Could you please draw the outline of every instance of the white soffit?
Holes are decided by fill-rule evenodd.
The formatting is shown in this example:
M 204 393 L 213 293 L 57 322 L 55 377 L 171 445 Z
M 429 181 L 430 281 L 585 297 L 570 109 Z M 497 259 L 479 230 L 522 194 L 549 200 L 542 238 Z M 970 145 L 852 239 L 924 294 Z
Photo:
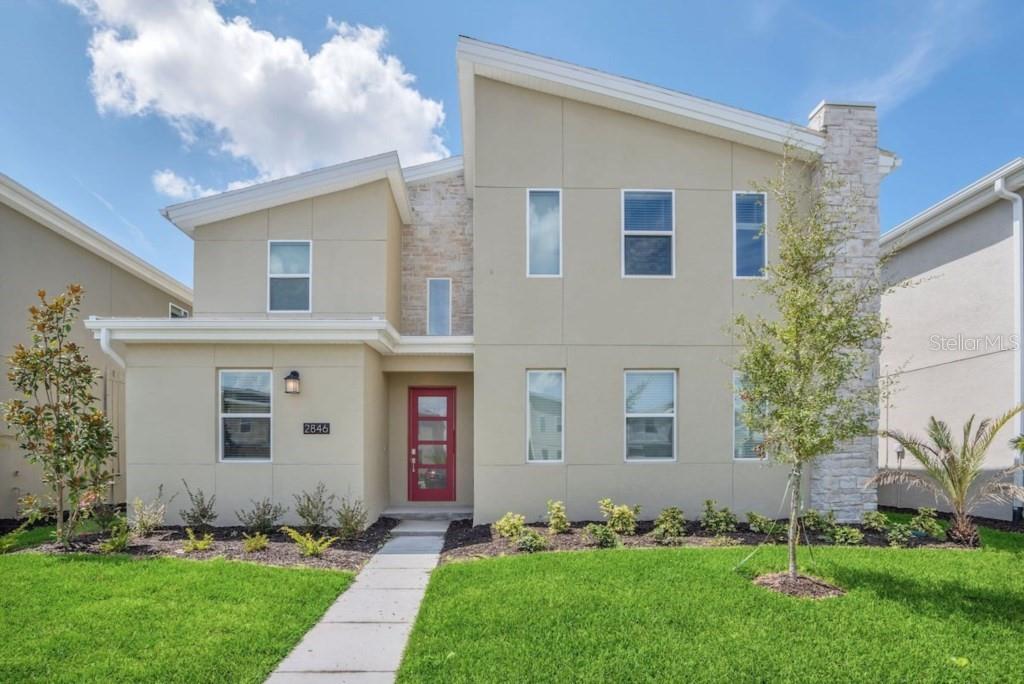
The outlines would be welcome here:
M 883 253 L 887 254 L 895 252 L 957 221 L 978 211 L 1001 199 L 994 193 L 994 182 L 1000 178 L 1005 179 L 1006 189 L 1016 192 L 1024 187 L 1024 157 L 1019 157 L 956 192 L 895 227 L 881 236 L 880 243 Z
M 0 202 L 76 244 L 136 277 L 168 294 L 172 297 L 191 306 L 193 298 L 192 290 L 176 279 L 156 268 L 7 176 L 0 173 Z
M 352 188 L 383 179 L 388 181 L 402 221 L 407 224 L 413 220 L 404 178 L 397 152 L 392 151 L 378 155 L 322 168 L 166 207 L 160 212 L 176 226 L 191 237 L 198 226 L 297 201 Z

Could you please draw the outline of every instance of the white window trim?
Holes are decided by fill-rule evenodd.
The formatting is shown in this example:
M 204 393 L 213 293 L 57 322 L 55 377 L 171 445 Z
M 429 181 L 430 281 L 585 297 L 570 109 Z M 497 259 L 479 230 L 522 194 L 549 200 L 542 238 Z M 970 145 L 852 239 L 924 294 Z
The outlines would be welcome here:
M 734 369 L 732 375 L 732 385 L 731 396 L 733 404 L 733 417 L 732 421 L 733 425 L 732 436 L 732 460 L 736 463 L 752 463 L 765 464 L 767 459 L 755 457 L 745 457 L 741 458 L 736 456 L 736 435 L 737 419 L 735 411 L 735 402 L 740 372 Z
M 173 314 L 176 309 L 184 315 L 176 317 L 179 318 L 190 318 L 190 312 L 186 309 L 172 302 L 168 302 L 168 318 L 176 318 Z
M 535 368 L 526 370 L 526 379 L 525 395 L 526 403 L 526 437 L 525 462 L 529 465 L 565 464 L 565 401 L 566 389 L 564 369 L 553 369 Z M 560 435 L 562 457 L 556 460 L 552 459 L 530 459 L 530 450 L 531 428 L 529 395 L 530 391 L 530 376 L 535 373 L 556 373 L 560 375 L 562 392 L 561 401 L 561 424 L 562 428 Z
M 563 196 L 561 188 L 528 188 L 526 194 L 526 278 L 545 278 L 550 279 L 563 277 L 563 258 L 564 252 L 563 229 Z M 534 192 L 558 192 L 558 203 L 559 223 L 558 232 L 559 240 L 558 245 L 559 253 L 558 274 L 532 274 L 530 260 L 530 195 Z
M 737 235 L 738 231 L 736 211 L 737 197 L 741 195 L 761 195 L 764 202 L 764 224 L 765 228 L 762 234 L 763 256 L 764 269 L 768 264 L 768 233 L 767 229 L 768 223 L 767 194 L 759 191 L 741 190 L 734 190 L 732 194 L 732 236 L 733 240 L 732 263 L 733 279 L 738 280 L 767 280 L 767 274 L 762 271 L 762 275 L 752 276 L 744 276 L 738 275 L 737 250 Z
M 273 425 L 274 385 L 273 370 L 262 368 L 227 368 L 218 370 L 218 386 L 217 390 L 218 412 L 218 463 L 253 463 L 262 464 L 273 463 Z M 270 413 L 223 413 L 223 374 L 232 372 L 261 372 L 268 373 L 270 377 Z M 242 418 L 269 418 L 269 432 L 270 456 L 265 459 L 225 459 L 223 455 L 223 422 L 225 417 Z
M 453 311 L 452 307 L 453 297 L 453 287 L 451 278 L 439 277 L 428 277 L 426 288 L 426 308 L 425 331 L 426 336 L 433 337 L 438 337 L 451 336 L 453 328 Z M 430 333 L 430 283 L 433 281 L 448 281 L 448 333 L 440 335 Z
M 267 253 L 267 286 L 266 305 L 268 314 L 273 313 L 291 314 L 312 312 L 313 284 L 312 272 L 313 268 L 313 257 L 312 240 L 298 239 L 274 239 L 268 240 Z M 307 278 L 309 282 L 309 295 L 306 309 L 302 310 L 293 309 L 281 310 L 275 310 L 271 308 L 270 284 L 272 279 L 286 279 L 289 278 Z M 270 270 L 271 254 L 271 249 L 274 244 L 295 244 L 304 243 L 309 246 L 309 261 L 308 272 L 304 274 L 271 274 Z
M 620 271 L 622 279 L 674 279 L 676 275 L 676 197 L 674 189 L 656 188 L 628 188 L 620 190 Z M 671 275 L 635 275 L 627 274 L 625 270 L 625 248 L 627 233 L 625 226 L 625 194 L 634 192 L 650 192 L 667 193 L 671 194 L 672 210 L 672 216 L 671 223 L 672 229 L 668 234 L 664 231 L 629 231 L 628 236 L 658 236 L 671 238 Z
M 678 371 L 674 369 L 659 369 L 631 368 L 623 371 L 623 408 L 624 412 L 623 427 L 623 454 L 625 463 L 673 463 L 678 461 L 677 423 L 678 419 Z M 658 459 L 628 458 L 628 430 L 627 426 L 629 418 L 664 418 L 669 416 L 662 413 L 629 413 L 625 410 L 628 397 L 628 387 L 627 376 L 631 373 L 662 374 L 671 374 L 673 379 L 672 448 L 672 458 Z

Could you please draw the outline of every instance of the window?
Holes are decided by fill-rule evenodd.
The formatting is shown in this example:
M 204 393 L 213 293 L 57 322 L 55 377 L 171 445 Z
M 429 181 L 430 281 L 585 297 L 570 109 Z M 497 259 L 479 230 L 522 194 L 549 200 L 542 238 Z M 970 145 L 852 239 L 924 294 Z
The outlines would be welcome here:
M 761 435 L 750 430 L 743 421 L 742 416 L 744 404 L 741 394 L 743 386 L 743 376 L 738 372 L 734 372 L 733 377 L 734 434 L 733 441 L 734 459 L 756 459 L 760 458 L 758 447 L 764 442 Z
M 675 460 L 676 371 L 625 371 L 625 457 L 627 461 Z
M 169 318 L 175 319 L 179 319 L 188 318 L 189 314 L 188 310 L 184 308 L 173 303 L 169 303 Z
M 271 456 L 272 374 L 270 370 L 221 370 L 219 395 L 220 407 L 220 460 L 225 461 L 269 461 Z
M 674 277 L 674 192 L 661 190 L 624 190 L 622 194 L 622 272 L 624 277 Z
M 451 335 L 451 280 L 446 278 L 430 278 L 427 282 L 428 297 L 427 302 L 427 335 Z
M 564 441 L 562 427 L 564 416 L 564 370 L 529 370 L 527 374 L 527 462 L 563 462 Z
M 309 312 L 311 308 L 311 241 L 270 241 L 268 253 L 268 312 Z
M 562 268 L 561 244 L 562 240 L 561 209 L 561 190 L 528 190 L 527 263 L 527 276 L 532 277 L 560 277 Z
M 765 208 L 766 204 L 766 195 L 762 193 L 736 192 L 734 196 L 734 251 L 735 255 L 734 274 L 736 278 L 763 278 L 766 262 Z

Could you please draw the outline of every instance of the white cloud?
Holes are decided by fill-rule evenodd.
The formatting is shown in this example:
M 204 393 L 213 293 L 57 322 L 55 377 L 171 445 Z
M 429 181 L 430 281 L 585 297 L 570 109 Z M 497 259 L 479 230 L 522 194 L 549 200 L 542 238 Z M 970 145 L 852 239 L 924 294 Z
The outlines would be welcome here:
M 333 36 L 310 55 L 298 40 L 255 29 L 246 17 L 223 18 L 211 0 L 136 2 L 129 0 L 70 0 L 95 27 L 88 51 L 93 63 L 91 85 L 99 111 L 128 116 L 156 114 L 169 122 L 186 144 L 212 139 L 224 152 L 254 165 L 259 181 L 395 149 L 407 166 L 448 156 L 438 131 L 444 120 L 443 104 L 423 96 L 414 88 L 414 79 L 395 56 L 385 53 L 386 30 L 329 21 Z M 206 194 L 209 190 L 166 169 L 153 173 L 154 188 L 172 197 L 183 198 Z

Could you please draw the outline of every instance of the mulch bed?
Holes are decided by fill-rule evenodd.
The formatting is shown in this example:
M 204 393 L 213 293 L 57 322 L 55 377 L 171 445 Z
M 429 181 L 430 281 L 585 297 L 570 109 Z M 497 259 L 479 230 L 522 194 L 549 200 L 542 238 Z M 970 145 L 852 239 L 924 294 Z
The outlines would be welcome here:
M 759 576 L 754 580 L 754 584 L 776 592 L 799 598 L 822 599 L 836 597 L 844 595 L 844 591 L 821 580 L 803 575 L 798 575 L 797 579 L 792 579 L 788 573 L 775 573 Z
M 201 552 L 186 553 L 182 550 L 183 542 L 187 537 L 183 527 L 162 528 L 150 537 L 133 540 L 127 551 L 128 555 L 149 557 L 162 556 L 203 560 L 217 557 L 287 567 L 297 566 L 328 569 L 358 571 L 387 540 L 391 529 L 399 522 L 391 518 L 380 518 L 359 537 L 349 541 L 337 541 L 319 558 L 305 557 L 300 554 L 297 545 L 279 531 L 269 535 L 269 547 L 263 551 L 246 553 L 242 547 L 244 527 L 215 528 L 211 530 L 214 540 L 212 548 Z M 105 536 L 96 534 L 82 537 L 71 552 L 101 554 L 99 547 Z M 62 554 L 67 552 L 52 542 L 25 551 L 40 551 L 45 553 Z
M 468 519 L 452 522 L 447 532 L 441 555 L 441 563 L 479 558 L 521 554 L 515 543 L 494 533 L 490 525 L 472 525 Z M 686 535 L 671 546 L 683 547 L 753 546 L 764 543 L 785 543 L 785 521 L 779 521 L 780 535 L 770 540 L 763 534 L 751 532 L 745 523 L 738 523 L 736 532 L 717 537 L 704 531 L 698 521 L 687 521 Z M 537 523 L 526 526 L 542 534 L 547 542 L 547 551 L 587 550 L 597 548 L 582 529 L 589 523 L 585 522 L 574 523 L 568 533 L 549 536 L 546 525 Z M 636 535 L 620 537 L 624 548 L 666 548 L 665 544 L 659 544 L 650 534 L 653 529 L 653 521 L 642 521 L 638 523 Z M 858 528 L 865 534 L 862 546 L 888 547 L 888 541 L 884 535 L 864 529 L 858 525 L 849 525 Z M 959 549 L 964 548 L 942 540 L 918 538 L 910 542 L 910 547 L 948 548 Z M 802 542 L 822 546 L 831 545 L 827 538 L 813 533 L 810 539 L 803 538 Z

